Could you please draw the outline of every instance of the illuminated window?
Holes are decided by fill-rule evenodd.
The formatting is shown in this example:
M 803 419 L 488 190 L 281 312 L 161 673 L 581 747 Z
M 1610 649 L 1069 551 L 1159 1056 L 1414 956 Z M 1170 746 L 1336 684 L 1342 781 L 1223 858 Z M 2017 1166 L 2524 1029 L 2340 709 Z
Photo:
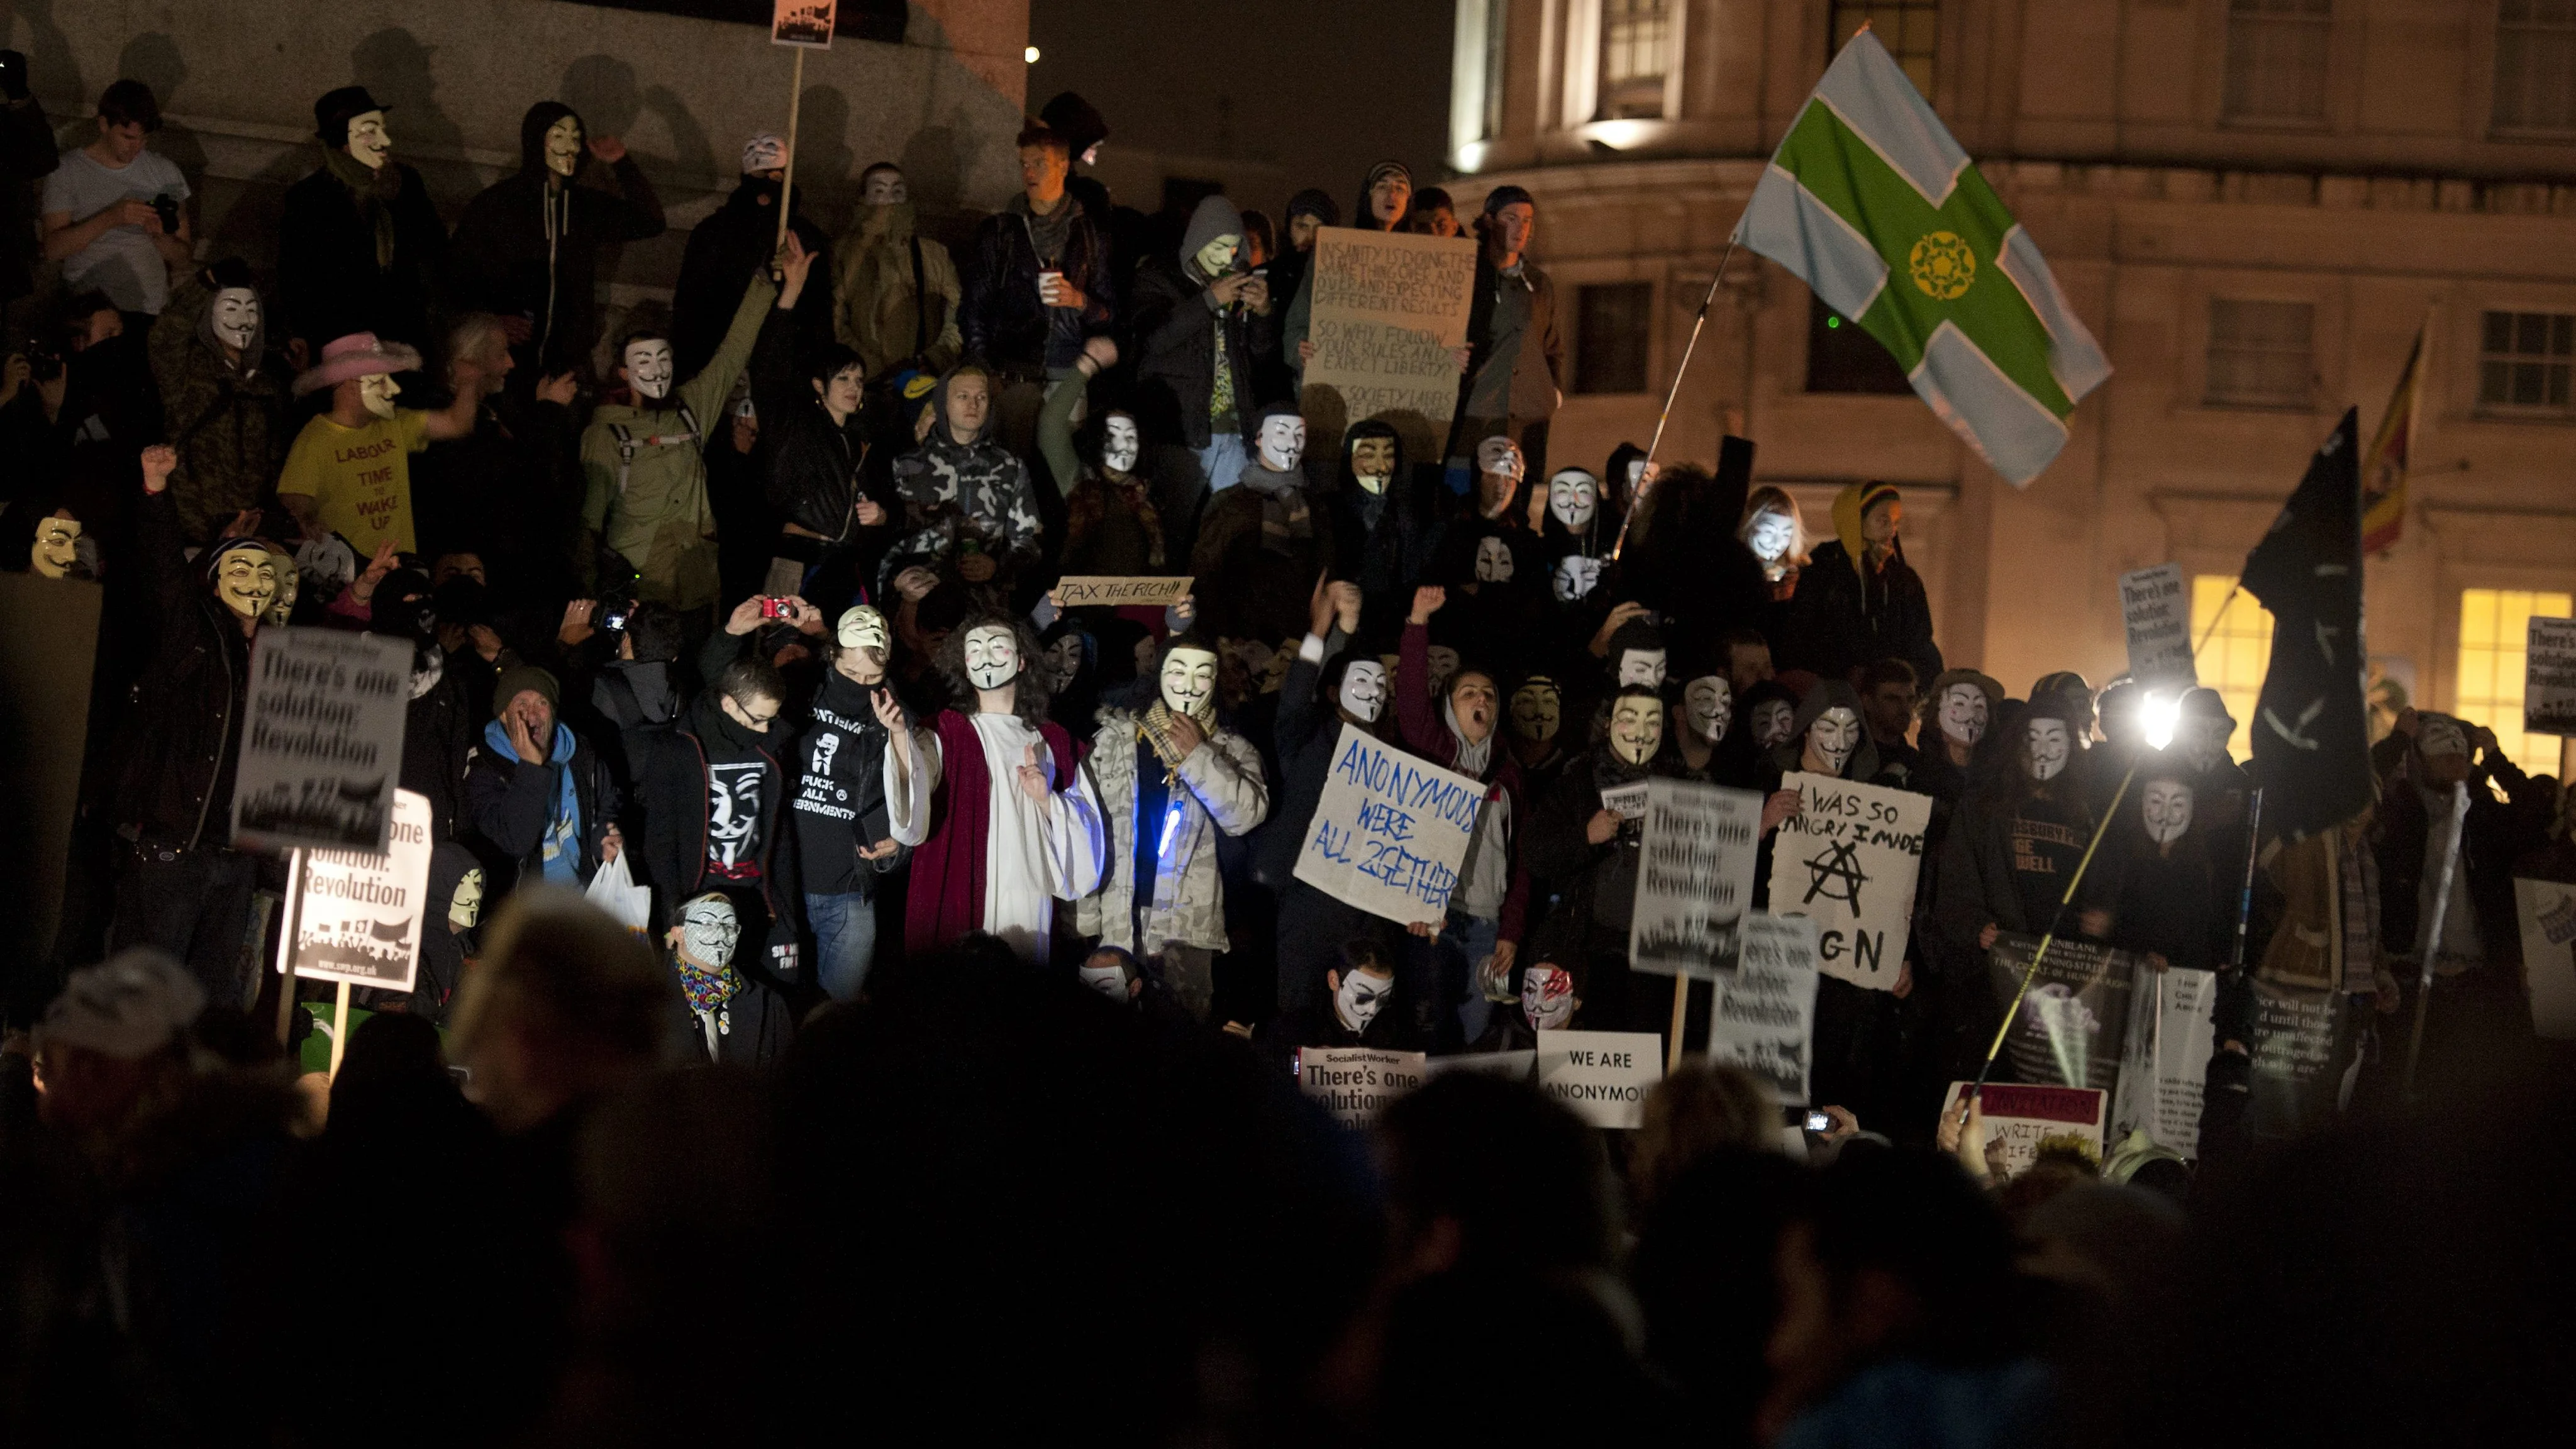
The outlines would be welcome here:
M 2237 578 L 2224 575 L 2200 575 L 2193 578 L 2191 630 L 2195 644 L 2204 639 L 2194 660 L 2200 685 L 2219 691 L 2237 724 L 2230 742 L 2231 753 L 2241 760 L 2249 755 L 2252 723 L 2261 685 L 2268 668 L 2274 619 L 2251 594 L 2236 590 Z
M 1923 96 L 1932 97 L 1939 16 L 1939 0 L 1833 0 L 1828 57 L 1840 50 L 1865 21 Z
M 1597 119 L 1661 118 L 1665 110 L 1665 78 L 1671 62 L 1673 31 L 1670 0 L 1601 0 L 1599 54 L 1599 99 Z
M 2314 306 L 2304 303 L 2212 299 L 2209 310 L 2205 402 L 2220 406 L 2304 408 L 2310 403 L 2312 392 Z
M 2502 0 L 2498 22 L 2491 122 L 2499 130 L 2542 132 L 2576 132 L 2576 0 Z
M 2567 416 L 2576 406 L 2571 403 L 2571 371 L 2576 371 L 2576 314 L 2487 311 L 2482 316 L 2479 404 L 2481 411 Z
M 2231 0 L 2225 90 L 2225 114 L 2232 118 L 2271 121 L 2324 121 L 2332 0 Z
M 2454 714 L 2492 730 L 2501 749 L 2528 773 L 2557 774 L 2560 754 L 2559 736 L 2523 733 L 2527 621 L 2534 616 L 2564 618 L 2570 615 L 2571 597 L 2566 593 L 2472 589 L 2462 592 Z

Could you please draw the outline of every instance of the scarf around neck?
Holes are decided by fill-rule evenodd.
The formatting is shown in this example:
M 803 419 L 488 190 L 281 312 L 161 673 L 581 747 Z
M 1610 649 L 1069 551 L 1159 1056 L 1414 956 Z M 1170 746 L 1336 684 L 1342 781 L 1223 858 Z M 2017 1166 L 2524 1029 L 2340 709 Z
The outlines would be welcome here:
M 1170 734 L 1174 714 L 1159 697 L 1137 716 L 1139 731 L 1168 771 L 1176 774 L 1186 753 L 1178 749 Z M 1212 738 L 1217 728 L 1212 703 L 1189 716 L 1204 737 Z
M 575 750 L 575 739 L 568 727 L 557 722 L 547 765 L 553 766 L 557 785 L 552 813 L 540 847 L 544 879 L 557 884 L 579 885 L 579 846 L 582 824 L 574 773 L 566 767 Z M 521 763 L 500 720 L 487 721 L 484 731 L 484 743 L 503 759 Z
M 1278 554 L 1292 553 L 1294 541 L 1312 538 L 1312 521 L 1299 474 L 1273 471 L 1257 462 L 1243 470 L 1239 484 L 1261 499 L 1261 531 L 1264 550 Z

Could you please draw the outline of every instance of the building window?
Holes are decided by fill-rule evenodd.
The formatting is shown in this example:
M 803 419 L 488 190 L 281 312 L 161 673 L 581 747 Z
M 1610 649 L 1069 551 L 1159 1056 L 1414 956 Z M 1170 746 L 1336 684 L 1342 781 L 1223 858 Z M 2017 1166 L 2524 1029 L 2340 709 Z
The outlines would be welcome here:
M 2219 691 L 2237 724 L 2230 740 L 2230 752 L 2242 760 L 2250 751 L 2251 728 L 2263 679 L 2267 674 L 2274 620 L 2252 595 L 2237 590 L 2234 575 L 2199 575 L 2193 578 L 2191 635 L 2198 646 L 2195 667 L 2200 685 Z
M 1882 344 L 1862 328 L 1837 314 L 1811 293 L 1806 388 L 1809 393 L 1910 394 L 1913 390 L 1908 378 Z
M 2534 616 L 2564 618 L 2570 615 L 2571 597 L 2568 593 L 2472 589 L 2462 592 L 2454 714 L 2494 731 L 2499 747 L 2527 773 L 2558 773 L 2561 746 L 2557 735 L 2524 734 L 2523 718 L 2528 620 Z
M 2498 24 L 2491 122 L 2496 129 L 2535 132 L 2576 132 L 2576 0 L 2502 0 Z
M 2306 408 L 2312 399 L 2313 304 L 2305 303 L 2215 300 L 2210 303 L 2205 402 L 2219 406 Z
M 1673 25 L 1671 0 L 1600 0 L 1598 119 L 1661 118 L 1665 110 L 1665 82 L 1672 56 Z
M 1649 281 L 1583 286 L 1578 289 L 1573 392 L 1585 394 L 1641 393 L 1648 390 L 1648 365 L 1651 336 L 1653 286 Z
M 1490 139 L 1501 134 L 1504 113 L 1507 46 L 1508 0 L 1485 0 L 1483 46 L 1482 137 Z
M 2326 84 L 2332 0 L 2231 0 L 2224 105 L 2229 118 L 2263 121 L 2324 121 L 2326 112 Z
M 2576 415 L 2576 407 L 2571 407 L 2571 367 L 2576 365 L 2576 315 L 2493 311 L 2483 313 L 2479 395 L 2480 409 L 2562 416 Z
M 1925 98 L 1932 96 L 1939 15 L 1939 0 L 1833 0 L 1828 43 L 1828 61 L 1865 22 Z

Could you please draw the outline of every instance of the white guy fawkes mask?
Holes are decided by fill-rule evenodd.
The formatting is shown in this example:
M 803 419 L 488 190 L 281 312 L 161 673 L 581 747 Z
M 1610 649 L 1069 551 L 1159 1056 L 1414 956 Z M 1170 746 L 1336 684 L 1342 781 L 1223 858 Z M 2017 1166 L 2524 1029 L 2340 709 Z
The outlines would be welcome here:
M 1521 452 L 1510 439 L 1499 436 L 1485 438 L 1478 447 L 1477 458 L 1479 472 L 1483 474 L 1499 474 L 1509 477 L 1517 483 L 1524 475 L 1525 465 Z
M 1795 539 L 1796 525 L 1788 516 L 1775 511 L 1765 511 L 1756 517 L 1749 539 L 1750 547 L 1758 559 L 1766 566 L 1778 566 L 1784 561 Z
M 1794 708 L 1787 700 L 1771 699 L 1756 705 L 1751 722 L 1754 741 L 1757 746 L 1767 750 L 1787 740 L 1794 725 Z
M 1508 583 L 1513 579 L 1515 564 L 1508 544 L 1500 537 L 1489 535 L 1478 540 L 1475 564 L 1475 576 L 1479 583 Z
M 1614 700 L 1609 727 L 1609 737 L 1614 753 L 1628 764 L 1643 765 L 1652 759 L 1661 745 L 1664 722 L 1664 709 L 1661 700 L 1629 695 Z
M 268 566 L 273 585 L 273 602 L 263 617 L 266 623 L 283 626 L 289 623 L 298 594 L 299 576 L 294 568 L 292 556 L 272 548 L 268 554 Z
M 1140 456 L 1140 438 L 1134 418 L 1124 413 L 1112 413 L 1105 418 L 1101 460 L 1105 471 L 1121 477 L 1133 474 Z
M 1731 687 L 1726 677 L 1711 675 L 1691 680 L 1684 688 L 1685 721 L 1692 734 L 1707 744 L 1715 744 L 1722 738 L 1731 721 Z
M 1355 439 L 1351 445 L 1351 466 L 1354 477 L 1363 489 L 1372 494 L 1383 494 L 1395 469 L 1396 444 L 1393 438 L 1372 435 Z
M 1448 646 L 1430 645 L 1426 652 L 1430 694 L 1436 699 L 1445 696 L 1449 684 L 1459 670 L 1461 661 L 1456 650 Z
M 2181 781 L 2160 779 L 2151 781 L 2145 786 L 2142 801 L 2143 824 L 2150 839 L 2160 845 L 2171 844 L 2187 831 L 2192 821 L 2194 805 L 2194 789 Z
M 731 902 L 719 894 L 691 900 L 683 906 L 680 915 L 680 952 L 694 964 L 706 968 L 722 968 L 731 963 L 740 932 L 739 918 Z
M 1571 974 L 1553 964 L 1537 963 L 1526 968 L 1522 985 L 1521 1002 L 1526 1020 L 1533 1029 L 1560 1030 L 1571 1020 L 1578 1003 L 1573 991 Z
M 1354 1033 L 1363 1032 L 1379 1012 L 1395 988 L 1392 978 L 1358 970 L 1342 973 L 1334 998 L 1335 1013 L 1342 1025 Z
M 1659 688 L 1664 684 L 1667 674 L 1667 652 L 1663 649 L 1631 649 L 1622 651 L 1615 683 L 1621 686 L 1636 685 Z
M 1084 986 L 1122 1004 L 1130 1000 L 1128 985 L 1122 968 L 1113 962 L 1102 965 L 1083 964 L 1078 969 L 1078 978 Z
M 2052 718 L 2040 718 L 2029 722 L 2026 738 L 2026 760 L 2029 777 L 2036 782 L 2046 782 L 2056 777 L 2066 766 L 2073 745 L 2065 721 Z
M 632 341 L 624 348 L 623 359 L 629 382 L 638 397 L 658 402 L 670 393 L 674 368 L 672 348 L 667 339 L 654 338 Z
M 237 350 L 249 349 L 257 336 L 260 324 L 260 302 L 256 291 L 245 287 L 225 287 L 216 292 L 211 303 L 212 329 L 221 342 Z
M 1229 232 L 1212 238 L 1193 255 L 1201 274 L 1211 278 L 1220 277 L 1230 269 L 1240 244 L 1240 237 Z
M 1259 429 L 1258 444 L 1260 458 L 1264 466 L 1275 472 L 1292 472 L 1299 466 L 1306 440 L 1306 424 L 1301 417 L 1280 415 L 1264 419 Z
M 335 596 L 340 588 L 352 582 L 357 575 L 354 551 L 345 540 L 335 533 L 304 541 L 296 550 L 297 568 L 306 585 L 325 597 Z
M 1983 690 L 1972 684 L 1953 684 L 1942 694 L 1937 713 L 1940 732 L 1944 737 L 1965 747 L 1974 747 L 1982 738 L 1988 726 L 1990 704 Z
M 1010 684 L 1020 673 L 1022 662 L 1018 654 L 1016 631 L 1008 625 L 988 624 L 976 627 L 967 633 L 963 647 L 966 673 L 971 683 L 980 690 L 1000 689 Z
M 1340 683 L 1337 699 L 1340 708 L 1362 723 L 1375 723 L 1382 709 L 1386 692 L 1386 672 L 1376 660 L 1354 660 L 1347 668 Z
M 1218 664 L 1217 656 L 1211 651 L 1195 648 L 1175 648 L 1166 655 L 1159 676 L 1160 697 L 1167 709 L 1176 714 L 1205 719 L 1212 710 Z
M 1835 706 L 1824 710 L 1811 725 L 1808 734 L 1809 745 L 1815 755 L 1829 766 L 1832 774 L 1839 775 L 1847 767 L 1860 742 L 1861 722 L 1857 714 L 1847 707 Z
M 2178 730 L 2176 742 L 2183 757 L 2197 770 L 2207 772 L 2225 757 L 2233 726 L 2224 719 L 2193 718 L 2184 721 Z
M 473 929 L 479 921 L 484 891 L 484 876 L 480 865 L 466 869 L 456 885 L 447 916 L 448 923 L 452 930 L 459 933 Z
M 1586 597 L 1598 584 L 1602 567 L 1600 560 L 1577 554 L 1567 554 L 1559 560 L 1552 575 L 1551 586 L 1555 598 L 1561 603 L 1571 603 Z
M 370 374 L 359 378 L 361 402 L 366 411 L 378 418 L 389 420 L 395 416 L 396 409 L 394 400 L 402 391 L 390 374 Z
M 1515 735 L 1534 744 L 1542 744 L 1554 738 L 1560 729 L 1562 706 L 1561 692 L 1551 680 L 1535 678 L 1522 684 L 1513 694 L 1509 703 L 1510 722 Z
M 1078 674 L 1083 652 L 1083 637 L 1075 633 L 1066 633 L 1045 645 L 1036 666 L 1051 694 L 1061 693 L 1072 684 Z
M 550 126 L 544 137 L 544 159 L 549 170 L 557 175 L 569 178 L 577 169 L 584 142 L 581 126 L 575 118 L 568 115 L 559 118 Z
M 860 605 L 846 610 L 837 621 L 835 637 L 840 647 L 847 649 L 869 649 L 884 653 L 889 649 L 890 631 L 884 615 L 872 606 Z
M 348 123 L 346 149 L 351 158 L 371 170 L 382 168 L 389 155 L 391 143 L 382 110 L 371 110 L 352 117 Z
M 237 548 L 226 553 L 219 562 L 215 583 L 217 595 L 228 609 L 246 619 L 256 619 L 268 609 L 276 591 L 274 571 L 264 550 L 253 548 Z
M 908 202 L 908 184 L 902 172 L 888 169 L 874 172 L 867 177 L 864 184 L 863 201 L 870 205 L 896 205 Z
M 1596 515 L 1598 503 L 1598 480 L 1587 471 L 1577 468 L 1559 470 L 1549 481 L 1549 510 L 1556 520 L 1570 531 L 1579 534 L 1587 530 Z
M 79 520 L 47 516 L 38 522 L 31 552 L 31 565 L 35 573 L 50 578 L 66 578 L 77 557 L 77 549 L 83 526 Z

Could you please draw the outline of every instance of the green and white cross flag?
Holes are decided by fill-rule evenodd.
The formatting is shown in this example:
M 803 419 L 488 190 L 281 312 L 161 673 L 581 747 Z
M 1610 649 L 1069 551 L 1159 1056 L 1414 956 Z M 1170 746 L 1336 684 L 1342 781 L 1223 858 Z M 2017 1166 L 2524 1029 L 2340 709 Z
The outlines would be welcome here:
M 1874 35 L 1864 28 L 1844 46 L 1775 153 L 1736 228 L 1735 241 L 1791 270 L 1835 310 L 1887 347 L 1924 401 L 2010 482 L 2021 487 L 2046 468 L 2067 441 L 2067 415 L 2112 370 L 2095 341 L 2068 306 L 2037 248 Z

